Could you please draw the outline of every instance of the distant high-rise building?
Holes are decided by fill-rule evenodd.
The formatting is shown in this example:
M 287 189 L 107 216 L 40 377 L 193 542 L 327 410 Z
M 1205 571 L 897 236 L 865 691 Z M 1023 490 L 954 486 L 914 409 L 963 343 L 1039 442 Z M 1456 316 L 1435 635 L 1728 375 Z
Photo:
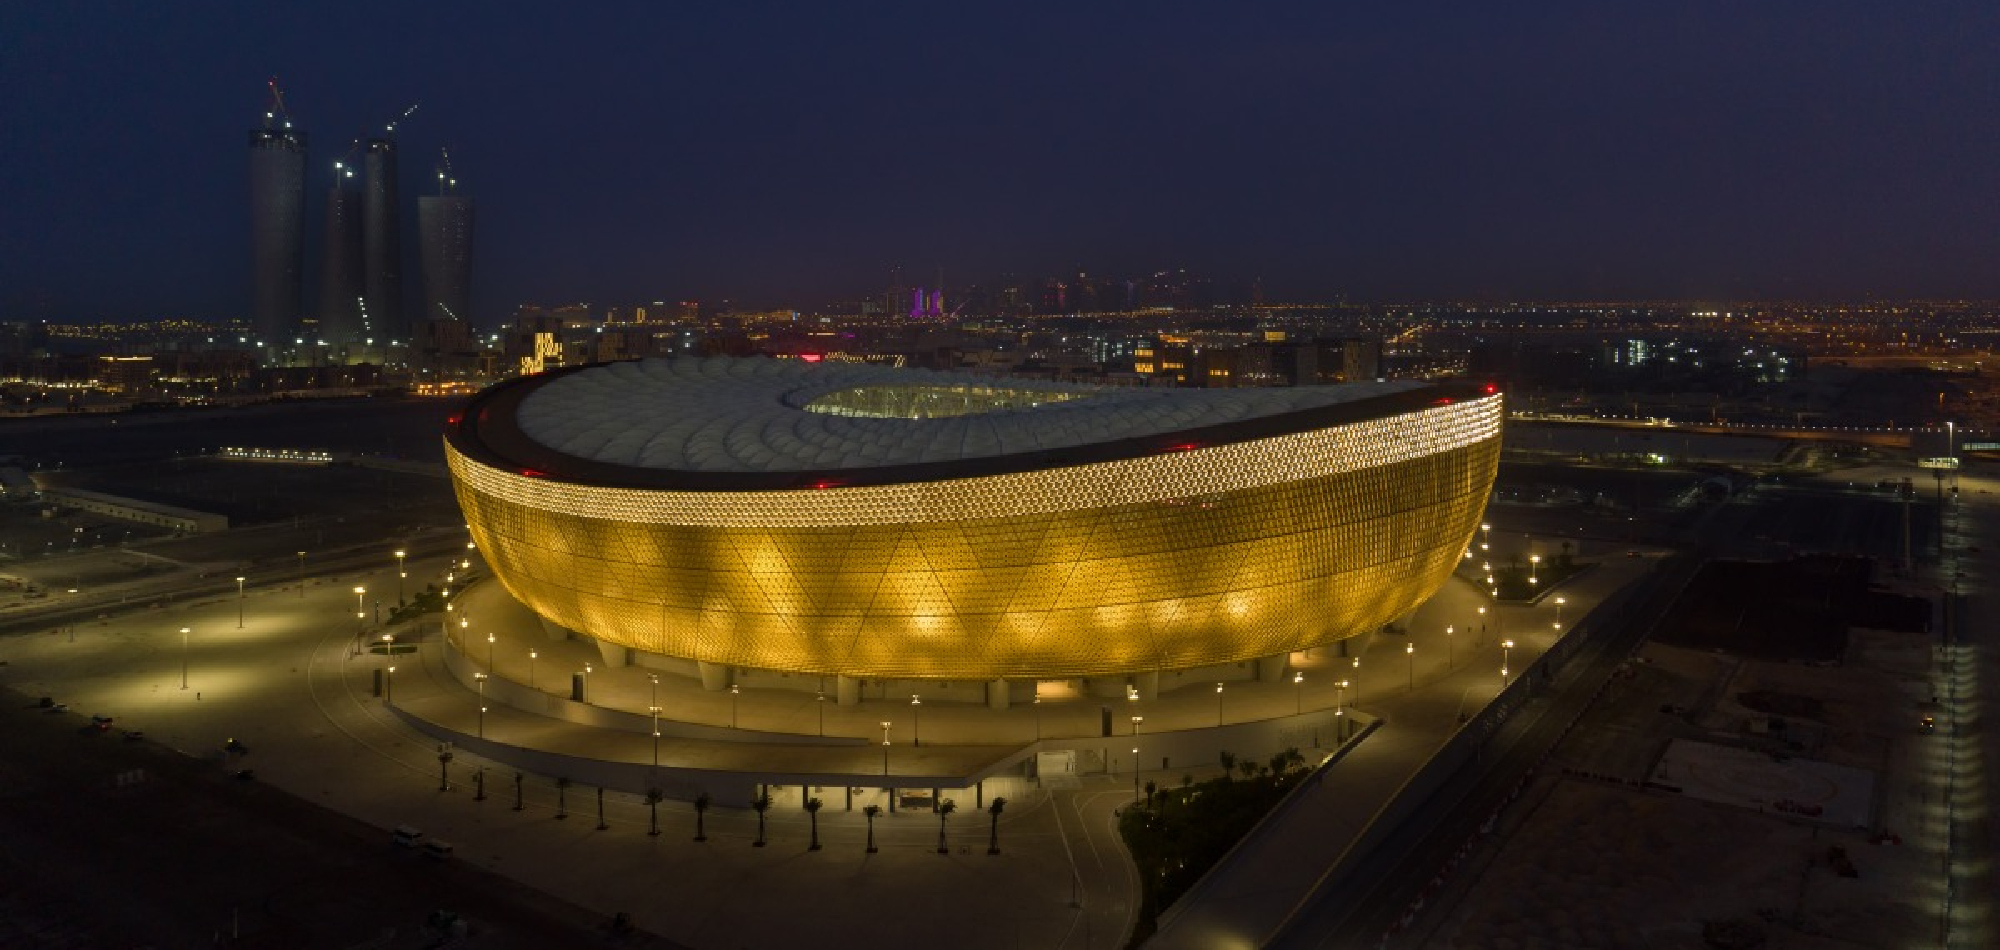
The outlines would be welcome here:
M 304 205 L 304 180 L 307 143 L 305 132 L 291 129 L 288 120 L 283 127 L 256 129 L 249 132 L 253 291 L 251 325 L 258 342 L 269 346 L 288 341 L 297 332 L 302 296 Z
M 423 321 L 448 320 L 469 323 L 472 319 L 470 296 L 471 264 L 473 241 L 474 207 L 472 198 L 458 195 L 426 195 L 418 198 L 418 221 L 424 295 Z
M 338 162 L 334 169 L 335 179 L 327 194 L 321 265 L 319 301 L 317 311 L 319 330 L 317 339 L 336 345 L 359 341 L 373 336 L 374 332 L 365 319 L 362 303 L 364 293 L 361 194 L 350 187 L 353 170 Z
M 369 139 L 365 145 L 363 190 L 361 211 L 364 297 L 367 320 L 372 330 L 389 340 L 408 340 L 410 335 L 403 313 L 402 257 L 400 237 L 400 213 L 396 146 L 393 139 Z

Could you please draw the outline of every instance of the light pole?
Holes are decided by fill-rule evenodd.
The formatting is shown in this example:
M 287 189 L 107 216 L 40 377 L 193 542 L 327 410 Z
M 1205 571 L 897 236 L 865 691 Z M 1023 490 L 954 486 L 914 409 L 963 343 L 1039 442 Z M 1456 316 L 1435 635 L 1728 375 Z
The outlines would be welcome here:
M 589 674 L 593 671 L 593 665 L 586 663 L 582 672 L 582 678 L 581 682 L 584 702 L 589 703 L 588 678 Z
M 534 650 L 530 650 L 530 681 L 531 689 L 537 688 L 536 683 L 536 663 L 538 656 L 538 651 Z
M 357 586 L 352 589 L 357 599 L 357 607 L 356 611 L 358 631 L 365 628 L 365 620 L 366 616 L 364 598 L 367 589 L 362 586 Z
M 912 694 L 911 701 L 913 720 L 913 747 L 920 747 L 921 743 L 920 736 L 920 714 L 921 702 L 918 695 Z
M 1451 625 L 1446 625 L 1445 632 L 1447 637 L 1448 657 L 1448 671 L 1455 666 L 1455 656 L 1454 627 Z
M 1514 643 L 1511 639 L 1501 640 L 1501 645 L 1503 649 L 1502 681 L 1504 687 L 1508 681 L 1511 651 Z
M 303 599 L 306 585 L 305 566 L 306 551 L 297 551 L 298 566 L 299 598 Z
M 1223 723 L 1223 701 L 1224 683 L 1217 682 L 1215 688 L 1217 699 L 1217 723 L 1219 728 Z
M 1295 715 L 1302 714 L 1302 685 L 1304 677 L 1302 671 L 1295 673 L 1292 681 L 1295 688 Z
M 1345 737 L 1344 715 L 1345 693 L 1350 682 L 1343 679 L 1336 684 L 1338 688 L 1335 713 L 1337 724 L 1337 741 L 1344 741 Z
M 1140 785 L 1139 762 L 1138 757 L 1140 750 L 1136 745 L 1132 749 L 1134 797 L 1137 798 L 1140 792 Z
M 1480 545 L 1482 552 L 1490 550 L 1490 535 L 1491 525 L 1487 523 L 1480 524 L 1481 536 L 1481 543 Z
M 1560 632 L 1562 625 L 1562 614 L 1566 601 L 1565 597 L 1559 596 L 1555 598 L 1556 614 L 1555 629 Z
M 738 698 L 740 694 L 740 687 L 736 684 L 732 684 L 730 688 L 731 700 L 731 711 L 730 724 L 731 728 L 738 728 Z
M 1479 631 L 1482 635 L 1487 631 L 1486 620 L 1487 608 L 1484 604 L 1477 607 L 1477 612 L 1479 616 Z
M 394 635 L 384 633 L 381 638 L 384 645 L 385 664 L 394 656 Z
M 393 674 L 396 668 L 393 664 L 386 668 L 384 683 L 384 698 L 385 704 L 392 704 L 393 700 Z
M 238 585 L 239 590 L 238 605 L 238 621 L 237 628 L 241 630 L 244 626 L 244 586 L 246 578 L 238 575 L 235 579 Z
M 484 734 L 484 718 L 487 708 L 484 698 L 484 692 L 488 674 L 483 673 L 475 673 L 475 678 L 478 690 L 479 702 L 478 710 L 479 714 L 477 736 L 483 738 Z
M 1406 643 L 1406 655 L 1409 660 L 1409 687 L 1413 692 L 1414 686 L 1414 643 Z
M 824 707 L 825 695 L 823 690 L 816 691 L 815 703 L 818 721 L 818 736 L 824 737 Z
M 1033 698 L 1031 704 L 1033 708 L 1035 727 L 1035 737 L 1038 742 L 1042 735 L 1040 710 L 1041 698 L 1038 696 Z
M 1136 737 L 1145 718 L 1140 715 L 1132 715 L 1130 719 L 1132 726 L 1132 735 Z
M 657 704 L 657 692 L 658 678 L 656 674 L 649 674 L 649 710 L 652 720 L 652 765 L 657 768 L 658 762 L 659 740 L 661 736 L 659 725 L 659 716 L 662 708 Z
M 180 630 L 183 643 L 183 664 L 180 688 L 185 691 L 188 687 L 188 640 L 191 628 L 183 626 Z
M 880 721 L 879 725 L 883 734 L 882 742 L 883 758 L 883 772 L 885 776 L 889 775 L 890 733 L 892 721 Z
M 494 653 L 497 640 L 496 635 L 489 632 L 487 640 L 489 646 L 488 655 L 488 670 L 492 672 L 495 668 L 494 661 Z
M 403 604 L 405 597 L 404 580 L 407 576 L 405 569 L 405 562 L 406 552 L 399 549 L 393 553 L 398 563 L 398 605 Z
M 1540 554 L 1534 554 L 1529 557 L 1531 568 L 1529 580 L 1530 585 L 1534 586 L 1538 584 L 1538 571 L 1541 558 Z

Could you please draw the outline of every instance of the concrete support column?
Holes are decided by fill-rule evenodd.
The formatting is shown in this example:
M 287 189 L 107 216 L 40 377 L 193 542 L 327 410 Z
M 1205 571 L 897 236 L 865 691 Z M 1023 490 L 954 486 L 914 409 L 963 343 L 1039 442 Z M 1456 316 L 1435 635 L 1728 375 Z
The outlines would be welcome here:
M 552 622 L 545 618 L 537 617 L 542 630 L 549 640 L 559 642 L 569 639 L 570 631 L 563 627 Z
M 1008 682 L 1004 679 L 996 679 L 986 683 L 986 697 L 989 708 L 996 710 L 1004 710 L 1010 707 L 1010 688 Z
M 698 666 L 703 689 L 712 692 L 720 692 L 728 689 L 734 682 L 733 668 L 723 664 L 700 661 Z
M 838 706 L 845 707 L 850 707 L 858 705 L 860 698 L 860 680 L 850 677 L 841 675 L 836 677 L 835 699 Z
M 1139 699 L 1143 701 L 1151 701 L 1157 699 L 1159 691 L 1160 675 L 1159 671 L 1148 671 L 1132 675 L 1132 686 L 1136 688 Z
M 593 640 L 606 669 L 623 667 L 629 665 L 630 648 L 622 645 L 615 644 L 602 640 Z
M 1254 662 L 1258 681 L 1268 683 L 1284 682 L 1290 658 L 1289 652 L 1259 658 Z

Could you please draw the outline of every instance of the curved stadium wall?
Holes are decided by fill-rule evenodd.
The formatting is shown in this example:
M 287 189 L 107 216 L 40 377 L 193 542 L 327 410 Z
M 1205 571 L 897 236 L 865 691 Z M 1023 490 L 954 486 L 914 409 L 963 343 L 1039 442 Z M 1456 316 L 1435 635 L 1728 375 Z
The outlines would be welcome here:
M 445 448 L 460 503 L 482 555 L 509 592 L 546 619 L 593 638 L 659 654 L 733 666 L 867 678 L 1059 678 L 1199 667 L 1304 649 L 1373 630 L 1417 606 L 1444 582 L 1474 534 L 1498 464 L 1502 397 L 1477 393 L 1335 424 L 1221 444 L 1183 444 L 1152 454 L 992 474 L 876 484 L 794 481 L 797 488 L 694 490 L 597 484 L 513 466 L 484 452 L 467 427 L 454 427 Z

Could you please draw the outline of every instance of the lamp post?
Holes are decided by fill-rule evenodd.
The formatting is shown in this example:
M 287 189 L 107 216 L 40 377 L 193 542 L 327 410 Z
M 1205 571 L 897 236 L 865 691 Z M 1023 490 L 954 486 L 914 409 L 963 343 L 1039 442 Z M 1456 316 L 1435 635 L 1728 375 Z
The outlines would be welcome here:
M 530 657 L 530 681 L 531 689 L 537 688 L 536 683 L 536 668 L 538 656 L 538 651 L 530 649 L 529 653 Z
M 1295 715 L 1302 714 L 1302 695 L 1303 671 L 1295 671 L 1292 681 L 1295 688 Z
M 1035 727 L 1035 737 L 1038 742 L 1042 737 L 1040 706 L 1042 699 L 1037 696 L 1032 699 L 1031 704 L 1033 711 Z
M 1218 727 L 1222 725 L 1224 720 L 1223 713 L 1223 701 L 1224 683 L 1217 682 L 1215 688 L 1217 699 L 1217 721 Z
M 384 697 L 385 705 L 393 703 L 393 674 L 396 668 L 393 664 L 386 668 L 384 682 Z
M 1566 601 L 1566 597 L 1558 596 L 1554 601 L 1556 608 L 1556 612 L 1555 629 L 1559 631 L 1562 625 L 1562 614 Z
M 892 721 L 880 721 L 879 725 L 884 735 L 881 742 L 883 753 L 883 772 L 885 776 L 889 775 L 890 730 L 892 725 Z
M 365 629 L 365 620 L 366 616 L 364 598 L 367 589 L 362 586 L 357 586 L 352 589 L 357 599 L 357 607 L 356 612 L 358 629 Z
M 183 646 L 183 664 L 180 688 L 185 691 L 188 687 L 188 640 L 191 628 L 183 626 L 180 630 Z
M 1477 606 L 1477 612 L 1479 616 L 1479 632 L 1483 635 L 1486 631 L 1486 621 L 1487 607 L 1484 605 Z
M 1137 798 L 1140 792 L 1140 773 L 1138 757 L 1140 750 L 1136 745 L 1132 749 L 1134 797 Z
M 404 601 L 405 593 L 403 580 L 408 576 L 405 570 L 405 562 L 406 552 L 399 549 L 393 553 L 398 563 L 398 601 L 399 607 Z
M 1480 524 L 1481 536 L 1481 542 L 1480 547 L 1483 552 L 1490 550 L 1490 535 L 1491 525 L 1487 523 Z
M 384 644 L 384 650 L 385 664 L 394 656 L 394 635 L 385 633 L 380 638 Z
M 477 734 L 482 739 L 484 735 L 484 718 L 487 708 L 484 698 L 484 692 L 488 674 L 482 672 L 474 674 L 478 690 L 479 701 L 478 712 L 478 727 Z
M 1406 643 L 1406 655 L 1409 660 L 1409 689 L 1414 690 L 1414 643 Z
M 731 711 L 730 724 L 731 728 L 738 728 L 738 698 L 740 694 L 740 687 L 736 684 L 732 684 L 730 688 L 731 700 Z
M 494 654 L 497 638 L 495 634 L 489 632 L 487 639 L 489 648 L 488 653 L 488 670 L 492 672 L 495 668 L 494 659 Z
M 1343 679 L 1336 684 L 1338 688 L 1335 713 L 1337 725 L 1337 741 L 1344 742 L 1345 738 L 1344 714 L 1345 694 L 1350 681 Z
M 306 551 L 297 551 L 296 555 L 298 559 L 298 568 L 299 598 L 303 599 L 306 585 L 305 568 Z
M 1132 726 L 1132 735 L 1136 737 L 1145 718 L 1140 715 L 1132 715 L 1130 719 Z
M 913 747 L 920 747 L 921 743 L 920 736 L 920 717 L 921 701 L 918 695 L 912 694 L 911 701 L 913 720 Z
M 244 586 L 246 578 L 238 575 L 235 579 L 238 585 L 238 621 L 237 628 L 241 630 L 244 626 L 244 599 L 245 595 Z
M 1534 554 L 1529 557 L 1531 568 L 1529 582 L 1532 586 L 1538 584 L 1538 571 L 1541 558 L 1540 554 Z
M 1508 681 L 1511 651 L 1514 643 L 1511 639 L 1501 640 L 1501 645 L 1503 649 L 1502 681 L 1504 687 Z
M 1448 655 L 1448 670 L 1452 669 L 1455 664 L 1454 626 L 1450 625 L 1446 625 L 1445 631 L 1447 639 Z
M 593 671 L 593 665 L 586 663 L 582 672 L 581 686 L 583 695 L 582 698 L 585 703 L 589 703 L 588 678 L 589 674 Z
M 824 709 L 825 695 L 823 690 L 816 691 L 815 702 L 815 706 L 817 713 L 817 732 L 819 736 L 824 737 Z

